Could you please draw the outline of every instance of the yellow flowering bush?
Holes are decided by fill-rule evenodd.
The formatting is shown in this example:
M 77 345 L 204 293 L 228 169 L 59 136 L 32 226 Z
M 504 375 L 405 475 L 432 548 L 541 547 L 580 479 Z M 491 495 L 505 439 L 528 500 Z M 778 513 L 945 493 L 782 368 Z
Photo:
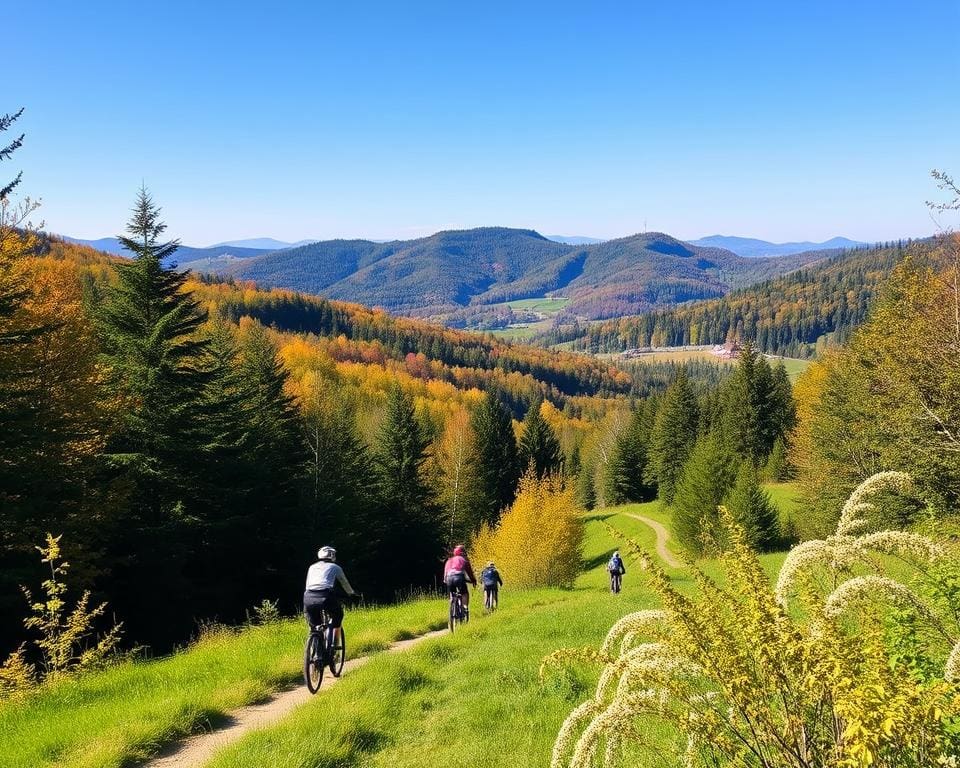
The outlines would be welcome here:
M 867 557 L 867 552 L 893 553 L 922 577 L 942 552 L 933 541 L 863 533 L 868 495 L 882 488 L 907 487 L 904 476 L 889 476 L 869 480 L 847 502 L 836 537 L 813 558 L 811 546 L 786 560 L 775 590 L 740 529 L 722 506 L 719 513 L 732 545 L 720 558 L 725 577 L 723 586 L 693 566 L 696 596 L 682 595 L 648 556 L 645 564 L 663 604 L 662 611 L 644 611 L 625 617 L 613 627 L 595 659 L 603 666 L 595 695 L 575 709 L 562 726 L 554 746 L 551 768 L 587 768 L 593 766 L 682 765 L 686 768 L 726 766 L 777 768 L 908 768 L 950 765 L 960 751 L 960 687 L 943 666 L 946 650 L 953 659 L 960 627 L 922 598 L 923 592 L 882 573 L 883 557 Z M 937 674 L 920 674 L 915 666 L 899 662 L 891 652 L 889 622 L 877 606 L 888 602 L 907 607 L 924 628 L 925 654 L 938 655 Z M 540 674 L 549 674 L 550 665 L 568 660 L 560 653 L 546 659 Z M 797 603 L 788 613 L 787 597 L 796 597 Z
M 472 541 L 475 562 L 480 565 L 493 560 L 507 583 L 512 587 L 571 586 L 581 567 L 581 549 L 583 534 L 582 510 L 575 500 L 574 489 L 559 476 L 550 476 L 540 479 L 528 472 L 521 480 L 517 497 L 510 509 L 505 512 L 497 526 L 483 525 Z

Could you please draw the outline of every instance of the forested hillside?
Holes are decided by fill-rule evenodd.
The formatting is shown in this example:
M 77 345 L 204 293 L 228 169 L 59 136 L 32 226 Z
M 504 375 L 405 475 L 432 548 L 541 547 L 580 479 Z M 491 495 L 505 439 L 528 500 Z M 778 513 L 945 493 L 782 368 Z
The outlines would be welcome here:
M 769 259 L 746 259 L 722 249 L 692 246 L 660 233 L 649 233 L 600 243 L 576 246 L 551 241 L 532 231 L 501 228 L 484 228 L 443 232 L 419 240 L 378 243 L 360 240 L 320 242 L 246 259 L 210 259 L 191 263 L 195 269 L 255 281 L 264 287 L 284 287 L 385 309 L 391 312 L 455 322 L 481 322 L 486 306 L 516 299 L 561 294 L 570 298 L 569 312 L 580 317 L 601 318 L 675 304 L 686 300 L 718 297 L 735 288 L 795 269 L 825 254 L 801 254 Z
M 615 352 L 633 348 L 717 344 L 736 339 L 753 341 L 763 352 L 792 357 L 809 357 L 829 344 L 842 344 L 865 319 L 878 288 L 906 256 L 920 257 L 930 252 L 932 240 L 903 242 L 836 254 L 803 269 L 735 291 L 723 298 L 590 325 L 571 324 L 552 331 L 541 339 L 549 344 L 573 340 L 573 348 L 595 352 Z
M 268 597 L 293 611 L 304 567 L 320 542 L 335 542 L 370 597 L 392 598 L 401 590 L 434 584 L 444 548 L 485 522 L 493 524 L 512 499 L 522 471 L 563 472 L 593 484 L 598 454 L 637 399 L 661 392 L 676 376 L 676 367 L 665 365 L 627 371 L 585 356 L 517 345 L 284 290 L 261 291 L 250 283 L 195 278 L 165 266 L 176 257 L 176 243 L 166 243 L 157 210 L 144 193 L 123 241 L 133 260 L 117 258 L 22 228 L 25 217 L 5 208 L 2 233 L 0 385 L 3 389 L 0 482 L 3 489 L 2 588 L 4 645 L 22 637 L 18 626 L 26 608 L 18 585 L 38 585 L 43 573 L 35 548 L 48 532 L 61 537 L 73 589 L 90 588 L 123 621 L 126 641 L 164 648 L 189 636 L 199 620 L 242 620 L 252 605 Z M 724 372 L 713 365 L 689 370 L 698 392 L 716 386 Z

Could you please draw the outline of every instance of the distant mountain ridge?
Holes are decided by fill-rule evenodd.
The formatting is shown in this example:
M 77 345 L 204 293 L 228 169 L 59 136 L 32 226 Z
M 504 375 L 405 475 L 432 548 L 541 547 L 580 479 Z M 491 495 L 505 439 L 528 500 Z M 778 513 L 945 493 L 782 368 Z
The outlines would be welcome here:
M 181 245 L 176 254 L 174 261 L 181 264 L 206 259 L 231 258 L 249 258 L 269 253 L 271 249 L 248 248 L 225 244 L 203 248 L 199 248 Z M 127 256 L 131 255 L 121 245 L 117 237 L 110 237 L 91 240 L 60 236 L 67 242 L 88 246 L 109 254 Z
M 276 250 L 280 250 L 316 242 L 319 239 L 306 239 L 294 242 L 287 242 L 268 237 L 254 238 L 233 240 L 217 243 L 207 247 L 210 249 L 224 247 L 237 247 L 272 251 Z
M 190 268 L 256 282 L 265 287 L 286 287 L 335 299 L 381 307 L 393 313 L 467 323 L 492 305 L 518 299 L 560 294 L 569 299 L 568 312 L 593 319 L 636 313 L 691 300 L 721 297 L 732 289 L 795 269 L 811 260 L 801 255 L 769 259 L 744 258 L 724 249 L 687 244 L 663 233 L 651 232 L 604 242 L 576 245 L 561 244 L 532 230 L 485 227 L 468 230 L 446 231 L 414 240 L 398 241 L 340 240 L 322 241 L 247 258 L 212 258 L 189 262 Z
M 254 249 L 228 243 L 206 248 L 181 247 L 172 261 L 190 269 L 255 282 L 264 287 L 280 287 L 385 309 L 394 314 L 428 318 L 456 326 L 483 327 L 504 314 L 506 301 L 558 295 L 568 299 L 565 314 L 588 319 L 603 319 L 646 312 L 694 300 L 720 298 L 735 289 L 790 272 L 811 262 L 840 252 L 833 250 L 768 257 L 745 257 L 723 248 L 686 243 L 664 233 L 650 232 L 613 240 L 573 245 L 550 239 L 533 230 L 498 227 L 484 227 L 467 230 L 443 231 L 419 239 L 378 242 L 362 239 L 317 241 L 278 250 Z M 124 254 L 115 238 L 86 241 L 67 238 L 115 254 Z
M 713 235 L 706 237 L 688 241 L 692 244 L 708 247 L 716 247 L 723 248 L 744 257 L 751 258 L 790 255 L 810 251 L 865 247 L 871 244 L 852 240 L 844 237 L 836 237 L 820 243 L 807 241 L 780 243 L 775 243 L 759 239 L 734 236 Z

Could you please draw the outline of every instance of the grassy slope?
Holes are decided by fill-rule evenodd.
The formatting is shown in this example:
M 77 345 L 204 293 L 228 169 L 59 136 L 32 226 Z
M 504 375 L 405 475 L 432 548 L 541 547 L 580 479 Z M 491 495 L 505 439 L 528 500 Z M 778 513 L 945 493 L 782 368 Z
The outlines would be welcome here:
M 211 764 L 215 768 L 258 768 L 263 765 L 318 768 L 351 767 L 410 768 L 448 764 L 501 768 L 546 765 L 557 729 L 572 707 L 589 695 L 595 681 L 589 670 L 552 674 L 542 683 L 537 673 L 541 658 L 561 647 L 598 646 L 609 627 L 623 614 L 657 603 L 631 566 L 620 596 L 609 595 L 604 565 L 615 546 L 625 550 L 623 535 L 652 550 L 655 538 L 647 526 L 618 512 L 638 512 L 666 522 L 668 516 L 654 503 L 623 508 L 590 518 L 585 555 L 588 568 L 571 591 L 543 590 L 513 595 L 505 586 L 500 609 L 494 616 L 478 617 L 462 632 L 426 643 L 407 654 L 382 658 L 358 671 L 274 728 L 256 732 L 219 754 Z M 681 589 L 691 585 L 683 570 L 672 572 Z M 782 555 L 764 556 L 771 574 L 782 560 Z
M 423 644 L 401 655 L 383 655 L 350 674 L 278 725 L 250 735 L 214 758 L 216 768 L 274 765 L 347 768 L 361 766 L 400 768 L 455 763 L 481 767 L 545 765 L 557 728 L 571 708 L 588 694 L 595 682 L 589 670 L 552 675 L 542 684 L 537 674 L 541 658 L 560 647 L 597 646 L 612 623 L 626 612 L 656 604 L 630 558 L 625 536 L 653 552 L 654 534 L 645 524 L 619 513 L 635 511 L 668 524 L 669 516 L 655 503 L 613 509 L 589 518 L 584 553 L 588 568 L 572 590 L 549 589 L 515 593 L 505 586 L 499 611 L 491 616 L 478 616 L 462 632 Z M 265 698 L 270 691 L 298 680 L 304 627 L 297 620 L 229 635 L 213 636 L 175 656 L 151 662 L 128 663 L 47 689 L 20 706 L 0 706 L 0 766 L 121 766 L 155 751 L 156 746 L 215 721 L 232 708 Z M 435 599 L 349 613 L 346 620 L 351 656 L 373 652 L 393 641 L 443 624 L 446 600 Z M 616 546 L 627 554 L 629 572 L 619 597 L 608 594 L 604 564 Z M 685 571 L 670 572 L 682 589 L 691 585 Z M 788 486 L 774 489 L 778 502 L 791 497 Z M 784 556 L 764 557 L 772 573 Z
M 238 706 L 265 699 L 272 691 L 299 680 L 304 627 L 299 620 L 233 633 L 212 634 L 182 653 L 154 661 L 127 663 L 50 686 L 20 705 L 8 703 L 0 707 L 0 766 L 121 766 L 131 758 L 152 754 L 156 746 L 207 725 Z M 433 600 L 421 600 L 396 606 L 350 612 L 348 656 L 364 655 L 383 649 L 393 641 L 442 626 L 444 621 Z

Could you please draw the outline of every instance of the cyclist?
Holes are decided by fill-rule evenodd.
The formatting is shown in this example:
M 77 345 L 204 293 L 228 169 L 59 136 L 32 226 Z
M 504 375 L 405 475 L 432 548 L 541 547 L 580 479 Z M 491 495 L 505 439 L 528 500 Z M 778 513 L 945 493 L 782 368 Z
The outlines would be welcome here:
M 357 594 L 353 589 L 341 567 L 336 564 L 336 550 L 329 546 L 324 546 L 317 552 L 318 562 L 311 565 L 307 573 L 304 597 L 304 609 L 311 628 L 322 625 L 322 613 L 325 609 L 332 620 L 334 629 L 340 634 L 344 612 L 336 588 L 338 584 L 348 596 L 356 600 Z
M 491 610 L 495 605 L 498 599 L 498 592 L 499 588 L 503 583 L 502 579 L 493 561 L 490 561 L 481 573 L 481 580 L 484 590 L 484 601 L 486 609 Z
M 622 577 L 626 572 L 624 564 L 619 552 L 615 550 L 607 565 L 607 569 L 610 575 L 611 583 L 611 591 L 617 594 L 620 590 Z
M 468 582 L 476 587 L 477 582 L 470 562 L 466 555 L 466 551 L 464 545 L 457 545 L 453 550 L 452 556 L 446 560 L 444 568 L 444 581 L 451 595 L 458 594 L 462 595 L 462 600 L 466 616 L 469 617 L 469 593 L 467 587 Z

